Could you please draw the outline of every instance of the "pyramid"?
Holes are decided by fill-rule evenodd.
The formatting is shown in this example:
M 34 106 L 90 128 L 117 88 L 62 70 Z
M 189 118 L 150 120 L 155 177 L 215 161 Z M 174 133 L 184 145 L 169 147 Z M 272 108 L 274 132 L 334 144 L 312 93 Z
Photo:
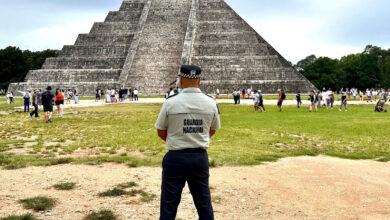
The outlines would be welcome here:
M 288 92 L 306 91 L 315 88 L 311 83 L 292 67 L 290 63 L 285 59 L 235 12 L 229 5 L 222 0 L 125 0 L 118 11 L 109 12 L 104 22 L 95 22 L 89 34 L 80 34 L 74 45 L 64 46 L 57 58 L 48 58 L 41 69 L 29 71 L 24 82 L 10 84 L 9 91 L 23 91 L 27 89 L 44 88 L 49 85 L 55 88 L 70 89 L 76 89 L 81 95 L 93 95 L 97 89 L 118 88 L 137 88 L 144 95 L 162 95 L 171 87 L 181 64 L 192 64 L 199 65 L 203 70 L 203 90 L 208 93 L 214 93 L 217 88 L 223 93 L 229 94 L 235 89 L 247 88 L 260 89 L 265 93 L 273 93 L 278 89 L 284 89 Z

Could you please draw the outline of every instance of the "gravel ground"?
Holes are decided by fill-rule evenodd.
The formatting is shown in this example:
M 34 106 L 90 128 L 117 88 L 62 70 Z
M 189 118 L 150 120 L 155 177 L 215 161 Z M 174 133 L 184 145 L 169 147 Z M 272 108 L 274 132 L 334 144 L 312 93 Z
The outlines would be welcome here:
M 300 157 L 283 159 L 277 162 L 251 167 L 223 167 L 211 169 L 211 185 L 216 219 L 349 219 L 390 219 L 390 163 L 383 163 L 371 161 L 356 161 L 325 157 Z M 48 167 L 33 167 L 17 170 L 0 170 L 0 218 L 13 214 L 22 214 L 27 213 L 17 201 L 26 198 L 40 195 L 47 196 L 57 199 L 57 205 L 51 212 L 33 213 L 37 218 L 48 220 L 54 219 L 77 220 L 94 210 L 98 210 L 106 208 L 115 212 L 120 219 L 158 219 L 159 209 L 159 193 L 161 177 L 161 168 L 130 168 L 123 165 L 111 164 L 106 164 L 99 166 L 75 165 L 63 165 Z M 153 201 L 144 203 L 137 197 L 124 196 L 116 198 L 99 198 L 97 194 L 113 187 L 118 184 L 133 181 L 139 184 L 138 188 L 158 196 Z M 197 219 L 196 212 L 187 188 L 183 193 L 182 203 L 179 208 L 178 219 Z M 56 191 L 51 186 L 62 181 L 69 181 L 77 183 L 76 189 L 69 191 Z

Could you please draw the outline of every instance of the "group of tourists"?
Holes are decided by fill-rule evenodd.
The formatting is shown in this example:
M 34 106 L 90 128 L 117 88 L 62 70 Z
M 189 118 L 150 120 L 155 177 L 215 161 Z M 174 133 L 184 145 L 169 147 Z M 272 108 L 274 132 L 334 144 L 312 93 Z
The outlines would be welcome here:
M 112 88 L 111 89 L 107 89 L 104 93 L 101 89 L 97 89 L 96 92 L 95 97 L 95 101 L 97 102 L 101 101 L 103 96 L 105 96 L 105 102 L 108 103 L 114 103 L 123 102 L 127 100 L 125 99 L 129 99 L 129 101 L 139 101 L 139 92 L 137 88 L 131 89 L 127 89 L 123 88 L 119 90 Z
M 390 96 L 390 90 L 379 89 L 381 90 L 368 89 L 364 92 L 353 88 L 351 89 L 342 89 L 339 91 L 335 92 L 331 89 L 320 91 L 313 90 L 309 92 L 308 97 L 309 104 L 308 105 L 309 112 L 316 111 L 321 108 L 334 109 L 336 100 L 340 100 L 340 104 L 339 111 L 348 111 L 348 100 L 362 101 L 373 102 L 377 102 L 376 111 L 386 110 L 384 107 Z M 237 105 L 241 103 L 241 99 L 252 99 L 254 103 L 254 110 L 257 112 L 265 112 L 264 102 L 263 95 L 261 90 L 243 89 L 241 90 L 234 90 L 232 94 L 234 102 Z M 283 108 L 283 104 L 286 99 L 286 92 L 282 89 L 277 90 L 277 103 L 278 111 L 282 112 Z M 303 104 L 302 94 L 298 92 L 295 97 L 297 108 L 301 108 Z
M 49 85 L 44 92 L 42 89 L 38 89 L 25 91 L 18 91 L 22 96 L 23 100 L 24 108 L 23 107 L 24 112 L 29 113 L 31 118 L 36 117 L 34 118 L 39 118 L 39 107 L 42 106 L 43 111 L 45 115 L 45 121 L 51 124 L 52 120 L 53 107 L 56 106 L 56 112 L 59 118 L 63 118 L 63 108 L 65 104 L 70 104 L 71 100 L 74 99 L 74 103 L 77 104 L 79 103 L 79 99 L 78 94 L 76 90 L 70 90 L 65 91 L 61 89 L 56 89 L 55 93 L 52 92 L 52 89 Z M 12 92 L 8 92 L 6 98 L 7 96 L 7 103 L 11 104 L 14 103 L 14 95 Z M 30 106 L 34 107 L 30 112 Z

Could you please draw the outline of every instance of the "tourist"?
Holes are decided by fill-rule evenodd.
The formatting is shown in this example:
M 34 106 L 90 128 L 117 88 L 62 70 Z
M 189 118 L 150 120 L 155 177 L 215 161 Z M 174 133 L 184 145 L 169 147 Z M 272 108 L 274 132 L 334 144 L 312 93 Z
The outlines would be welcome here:
M 110 95 L 111 103 L 116 103 L 117 102 L 116 99 L 116 93 L 115 89 L 111 89 L 110 91 Z
M 253 103 L 254 101 L 254 108 L 255 112 L 259 111 L 259 97 L 260 97 L 258 92 L 256 89 L 254 92 Z
M 37 118 L 39 117 L 39 90 L 35 90 L 32 95 L 32 104 L 34 108 L 34 112 L 33 110 L 30 114 L 30 117 L 33 117 L 34 114 L 36 119 Z
M 329 100 L 327 91 L 323 90 L 322 94 L 321 92 L 322 102 L 322 107 L 324 108 L 328 108 L 328 104 Z
M 316 106 L 317 109 L 321 108 L 321 102 L 322 98 L 321 93 L 322 92 L 318 91 L 316 93 L 316 102 L 317 108 Z
M 129 93 L 129 100 L 130 102 L 134 100 L 134 93 L 132 88 L 130 88 Z
M 99 89 L 96 90 L 95 98 L 95 102 L 99 102 L 101 99 L 102 91 Z
M 334 92 L 330 89 L 329 88 L 329 93 L 328 93 L 330 108 L 333 109 L 334 108 L 334 104 L 335 98 Z
M 110 93 L 111 95 L 111 90 L 109 89 L 107 89 L 105 93 L 105 97 L 106 103 L 111 103 L 112 102 L 111 97 Z
M 75 105 L 79 104 L 79 95 L 77 91 L 78 90 L 73 90 L 74 104 L 77 104 Z
M 366 90 L 367 102 L 372 102 L 372 91 L 369 89 Z
M 233 93 L 234 104 L 236 105 L 240 104 L 240 92 L 237 90 L 236 89 Z
M 242 99 L 245 99 L 246 97 L 246 89 L 242 89 L 241 94 L 242 92 Z
M 314 111 L 312 110 L 317 111 L 316 98 L 316 93 L 313 89 L 309 94 L 309 111 L 311 112 Z
M 31 96 L 29 91 L 28 91 L 23 94 L 24 106 L 24 112 L 29 112 L 30 110 L 30 104 Z
M 51 120 L 53 109 L 53 105 L 54 97 L 55 97 L 51 90 L 53 90 L 52 89 L 49 85 L 44 93 L 42 93 L 42 101 L 43 109 L 45 113 L 45 121 L 48 123 L 52 123 L 52 118 Z
M 264 105 L 263 95 L 261 90 L 259 90 L 258 93 L 258 97 L 259 101 L 258 106 L 259 108 L 258 109 L 262 112 L 266 112 Z
M 139 92 L 136 87 L 133 92 L 134 94 L 134 101 L 138 101 L 139 97 L 138 99 Z
M 364 95 L 362 91 L 360 89 L 359 94 L 360 101 L 364 101 Z
M 343 91 L 341 95 L 341 105 L 339 111 L 342 111 L 343 106 L 344 107 L 346 112 L 347 110 L 348 112 L 347 103 L 347 92 L 345 91 Z
M 165 143 L 169 151 L 165 156 L 162 163 L 163 168 L 161 190 L 160 215 L 160 220 L 172 220 L 176 219 L 177 209 L 180 203 L 183 188 L 187 184 L 191 192 L 198 214 L 200 220 L 210 220 L 214 219 L 213 209 L 209 184 L 209 161 L 207 151 L 211 138 L 220 127 L 220 121 L 219 110 L 215 100 L 203 94 L 199 88 L 201 69 L 195 66 L 182 66 L 180 73 L 180 87 L 184 89 L 180 94 L 167 100 L 163 105 L 155 125 L 158 135 Z
M 302 104 L 302 101 L 300 92 L 298 92 L 296 96 L 297 107 L 300 108 Z
M 64 96 L 63 92 L 59 89 L 57 89 L 56 92 L 55 100 L 55 104 L 57 108 L 57 111 L 58 117 L 63 118 L 63 112 L 62 107 L 64 104 Z
M 282 112 L 282 108 L 284 100 L 286 99 L 286 95 L 283 89 L 279 89 L 277 94 L 278 96 L 278 100 L 277 105 L 279 112 Z
M 12 104 L 14 103 L 14 96 L 13 92 L 10 92 L 8 97 L 9 99 L 9 103 Z

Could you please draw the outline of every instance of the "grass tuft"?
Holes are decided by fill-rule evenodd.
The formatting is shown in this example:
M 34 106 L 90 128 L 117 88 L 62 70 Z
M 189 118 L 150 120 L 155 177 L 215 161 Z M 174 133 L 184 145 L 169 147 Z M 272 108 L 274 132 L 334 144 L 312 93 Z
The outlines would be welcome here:
M 72 190 L 76 187 L 76 183 L 70 182 L 64 182 L 60 183 L 53 185 L 53 189 L 54 188 L 58 190 L 60 190 L 67 191 Z
M 104 192 L 99 193 L 98 196 L 101 197 L 117 197 L 129 194 L 127 191 L 122 188 L 115 187 L 115 188 L 108 190 Z
M 38 212 L 39 211 L 43 211 L 50 210 L 55 206 L 56 202 L 56 200 L 51 198 L 45 197 L 39 196 L 41 197 L 36 197 L 20 200 L 20 203 L 22 203 L 23 207 L 27 209 L 31 209 Z
M 116 220 L 117 218 L 113 212 L 109 210 L 103 210 L 96 212 L 92 212 L 92 213 L 84 217 L 83 220 Z
M 31 214 L 26 214 L 24 215 L 14 215 L 3 218 L 0 218 L 0 220 L 37 220 L 37 218 L 36 218 Z

